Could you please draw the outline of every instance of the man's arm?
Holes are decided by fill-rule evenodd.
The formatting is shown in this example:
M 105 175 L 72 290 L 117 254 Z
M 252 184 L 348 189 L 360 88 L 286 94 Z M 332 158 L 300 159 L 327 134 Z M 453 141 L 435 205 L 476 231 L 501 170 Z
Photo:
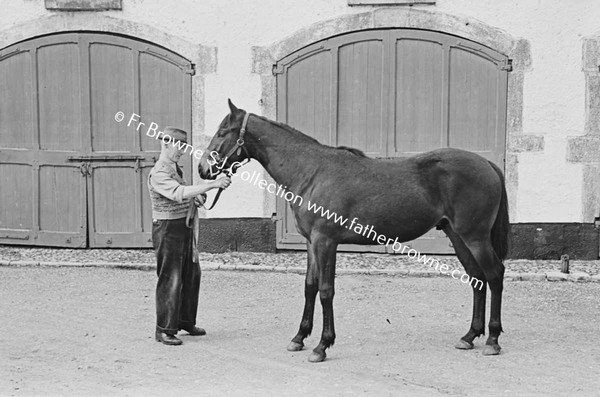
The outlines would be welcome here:
M 216 180 L 196 185 L 187 186 L 179 184 L 175 179 L 171 178 L 167 171 L 159 171 L 152 174 L 150 181 L 154 189 L 163 196 L 169 199 L 180 203 L 189 198 L 197 196 L 210 190 L 216 188 L 225 188 L 229 186 L 231 182 L 230 177 L 222 177 Z
M 183 199 L 194 197 L 202 194 L 212 189 L 216 188 L 220 188 L 224 189 L 228 187 L 231 183 L 231 178 L 224 176 L 220 178 L 213 181 L 208 182 L 204 182 L 198 185 L 183 186 Z

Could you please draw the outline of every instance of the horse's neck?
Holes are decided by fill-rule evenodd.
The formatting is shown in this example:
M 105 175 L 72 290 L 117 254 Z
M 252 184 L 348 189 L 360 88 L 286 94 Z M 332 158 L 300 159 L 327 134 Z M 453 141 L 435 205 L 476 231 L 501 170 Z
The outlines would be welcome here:
M 257 117 L 253 120 L 256 125 L 253 129 L 256 133 L 258 140 L 255 144 L 255 157 L 278 184 L 285 186 L 294 193 L 299 194 L 309 178 L 316 172 L 318 165 L 316 158 L 322 156 L 323 145 L 307 137 L 288 130 L 284 127 Z M 250 124 L 247 129 L 251 131 Z

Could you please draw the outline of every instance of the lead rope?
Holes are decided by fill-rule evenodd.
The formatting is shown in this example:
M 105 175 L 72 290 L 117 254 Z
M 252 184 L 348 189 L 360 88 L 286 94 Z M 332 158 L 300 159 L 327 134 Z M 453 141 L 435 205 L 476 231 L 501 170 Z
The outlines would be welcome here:
M 196 219 L 197 211 L 198 210 L 194 199 L 192 199 L 186 217 L 186 226 L 192 229 L 192 263 L 199 263 L 199 258 L 197 248 L 197 237 L 195 228 L 193 227 Z M 246 163 L 250 161 L 250 156 L 247 150 L 244 146 L 244 137 L 249 116 L 250 115 L 246 111 L 240 131 L 240 135 L 234 147 L 230 151 L 225 158 L 226 159 L 233 154 L 234 151 L 243 149 L 247 156 Z M 219 189 L 212 204 L 207 210 L 211 210 L 216 204 L 224 188 L 219 188 Z M 236 172 L 237 168 L 231 173 L 225 170 L 226 175 L 230 177 Z M 243 163 L 238 166 L 241 167 Z
M 240 134 L 235 146 L 234 145 L 224 158 L 225 160 L 231 156 L 235 152 L 243 149 L 247 157 L 246 159 L 246 163 L 238 165 L 238 168 L 242 166 L 250 161 L 250 156 L 246 149 L 244 145 L 244 136 L 246 132 L 246 128 L 248 120 L 250 113 L 246 112 L 244 117 L 240 131 Z M 216 204 L 223 190 L 224 189 L 220 188 L 214 198 L 212 205 L 207 210 L 211 210 Z M 237 171 L 237 168 L 231 172 L 227 171 L 223 171 L 229 178 Z M 238 156 L 240 153 L 238 152 Z

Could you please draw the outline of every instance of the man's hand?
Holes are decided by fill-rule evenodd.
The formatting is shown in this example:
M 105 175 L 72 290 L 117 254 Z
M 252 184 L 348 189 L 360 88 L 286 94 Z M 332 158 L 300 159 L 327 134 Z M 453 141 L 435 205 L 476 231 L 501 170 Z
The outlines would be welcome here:
M 218 179 L 213 182 L 215 188 L 225 189 L 231 184 L 231 180 L 230 177 L 225 176 Z

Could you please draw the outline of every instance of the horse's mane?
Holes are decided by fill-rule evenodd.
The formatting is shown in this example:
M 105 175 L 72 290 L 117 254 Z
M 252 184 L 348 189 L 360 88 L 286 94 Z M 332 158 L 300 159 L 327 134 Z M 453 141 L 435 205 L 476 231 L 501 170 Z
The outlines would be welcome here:
M 290 126 L 284 123 L 278 121 L 272 120 L 263 116 L 257 115 L 255 115 L 259 118 L 267 122 L 277 126 L 285 130 L 295 136 L 301 138 L 305 139 L 317 144 L 322 145 L 319 141 L 315 139 Z
M 333 147 L 326 145 L 321 144 L 319 141 L 288 125 L 284 123 L 266 118 L 265 116 L 255 115 L 264 121 L 268 122 L 281 128 L 285 130 L 295 136 L 307 140 L 325 147 L 327 147 L 338 150 L 344 150 L 349 152 L 357 156 L 362 157 L 367 157 L 364 152 L 358 149 L 350 147 L 344 146 Z

